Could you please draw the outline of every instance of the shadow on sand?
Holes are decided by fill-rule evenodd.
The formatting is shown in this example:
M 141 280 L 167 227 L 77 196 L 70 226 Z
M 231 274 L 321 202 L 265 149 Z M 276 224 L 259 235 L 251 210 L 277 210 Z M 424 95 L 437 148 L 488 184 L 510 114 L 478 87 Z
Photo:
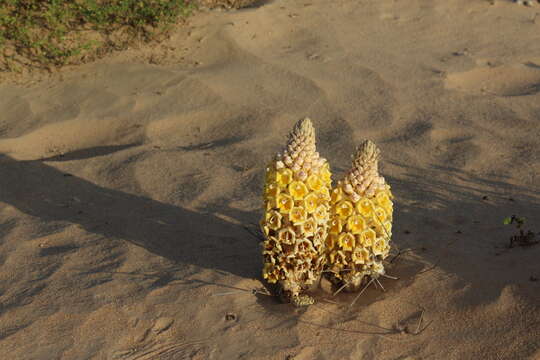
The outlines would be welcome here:
M 470 286 L 472 296 L 465 295 L 463 300 L 471 304 L 496 300 L 505 286 L 519 282 L 527 286 L 529 277 L 537 274 L 530 273 L 535 259 L 539 253 L 540 247 L 505 249 L 510 228 L 502 226 L 502 219 L 514 213 L 529 219 L 533 230 L 538 231 L 539 224 L 533 222 L 540 213 L 540 195 L 537 190 L 511 185 L 503 179 L 489 180 L 455 168 L 433 167 L 426 169 L 414 168 L 395 163 L 391 165 L 402 169 L 400 178 L 387 177 L 396 197 L 393 243 L 400 248 L 426 249 L 418 253 L 423 260 L 443 269 L 447 273 L 457 275 L 461 287 Z M 62 172 L 39 161 L 17 161 L 3 154 L 0 158 L 2 173 L 0 180 L 0 201 L 10 204 L 25 213 L 47 221 L 64 221 L 80 225 L 88 231 L 109 238 L 124 239 L 172 261 L 228 272 L 246 278 L 260 278 L 260 255 L 256 237 L 248 234 L 242 226 L 221 219 L 211 213 L 203 214 L 143 197 L 101 187 L 83 179 Z M 220 212 L 243 223 L 254 215 L 227 208 L 224 203 L 211 211 Z M 406 274 L 392 274 L 413 279 L 415 275 L 410 273 L 411 266 L 404 266 Z M 514 266 L 521 261 L 522 266 Z
M 143 197 L 101 187 L 83 179 L 60 171 L 39 161 L 18 161 L 4 155 L 0 155 L 0 165 L 2 172 L 0 179 L 0 201 L 7 203 L 27 214 L 41 219 L 46 222 L 55 221 L 63 221 L 81 225 L 86 231 L 102 235 L 107 238 L 124 239 L 172 261 L 225 271 L 243 277 L 258 277 L 260 269 L 260 259 L 257 241 L 240 226 L 221 219 L 211 214 L 203 214 Z

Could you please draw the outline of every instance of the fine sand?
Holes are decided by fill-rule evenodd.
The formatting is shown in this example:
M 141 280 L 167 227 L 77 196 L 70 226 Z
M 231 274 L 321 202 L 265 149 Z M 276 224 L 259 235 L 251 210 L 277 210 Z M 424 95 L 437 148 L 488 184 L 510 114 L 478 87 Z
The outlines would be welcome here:
M 513 214 L 527 218 L 525 229 L 540 230 L 540 6 L 526 7 L 508 1 L 460 0 L 278 0 L 240 11 L 199 13 L 162 45 L 120 53 L 99 62 L 65 70 L 45 80 L 0 84 L 0 352 L 3 359 L 198 359 L 331 359 L 540 359 L 540 246 L 507 248 L 515 228 L 501 224 L 504 218 Z M 367 137 L 382 148 L 382 172 L 395 193 L 394 252 L 403 251 L 386 269 L 400 280 L 383 279 L 386 292 L 371 286 L 352 308 L 353 294 L 331 295 L 327 282 L 322 282 L 314 307 L 296 309 L 267 295 L 261 276 L 261 259 L 256 232 L 260 212 L 264 164 L 284 145 L 287 133 L 299 118 L 310 116 L 317 130 L 319 152 L 331 162 L 335 180 L 347 169 L 354 147 Z

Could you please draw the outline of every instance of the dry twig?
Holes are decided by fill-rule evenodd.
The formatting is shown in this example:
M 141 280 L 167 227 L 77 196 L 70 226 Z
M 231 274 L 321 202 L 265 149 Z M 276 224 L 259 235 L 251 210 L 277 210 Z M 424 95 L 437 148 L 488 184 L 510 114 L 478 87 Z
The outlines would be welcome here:
M 352 302 L 349 306 L 350 307 L 352 307 L 354 304 L 360 297 L 365 290 L 373 283 L 375 279 L 371 279 L 359 293 Z

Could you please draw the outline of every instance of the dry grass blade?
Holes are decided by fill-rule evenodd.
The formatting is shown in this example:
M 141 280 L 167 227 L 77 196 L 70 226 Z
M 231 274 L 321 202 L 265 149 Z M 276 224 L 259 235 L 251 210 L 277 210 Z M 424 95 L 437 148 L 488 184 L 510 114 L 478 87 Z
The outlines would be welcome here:
M 350 307 L 352 307 L 355 303 L 360 297 L 365 290 L 373 283 L 375 279 L 371 279 L 359 293 L 351 303 L 349 306 Z
M 334 304 L 335 305 L 339 305 L 337 306 L 341 305 L 337 302 L 329 299 L 324 298 L 324 299 L 321 300 L 324 301 L 328 303 Z
M 248 292 L 254 295 L 257 294 L 259 294 L 269 296 L 273 296 L 273 295 L 266 292 L 255 289 L 250 289 L 252 290 L 246 289 L 239 289 L 237 290 L 232 291 L 217 293 L 216 293 L 211 296 L 220 296 L 236 294 L 240 293 L 244 293 Z
M 415 331 L 415 334 L 419 334 L 420 332 L 421 325 L 423 320 L 424 312 L 425 314 L 425 309 L 422 309 L 422 310 L 417 327 Z
M 410 249 L 399 250 L 397 254 L 388 262 L 391 263 L 392 263 L 398 258 L 402 255 L 408 252 L 414 251 L 416 249 L 412 248 L 408 248 Z
M 379 223 L 384 231 L 386 235 L 388 243 L 390 242 L 391 238 L 391 237 L 381 220 L 379 216 L 374 212 L 373 213 L 379 222 Z
M 344 282 L 346 283 L 342 285 L 339 289 L 335 291 L 333 295 L 334 297 L 338 294 L 350 284 L 350 282 Z
M 379 280 L 375 278 L 376 279 L 374 279 L 376 283 L 380 286 L 384 293 L 385 292 L 387 291 L 385 289 Z
M 396 277 L 385 274 L 382 274 L 380 275 L 386 278 L 388 278 L 394 280 L 399 280 L 399 277 Z

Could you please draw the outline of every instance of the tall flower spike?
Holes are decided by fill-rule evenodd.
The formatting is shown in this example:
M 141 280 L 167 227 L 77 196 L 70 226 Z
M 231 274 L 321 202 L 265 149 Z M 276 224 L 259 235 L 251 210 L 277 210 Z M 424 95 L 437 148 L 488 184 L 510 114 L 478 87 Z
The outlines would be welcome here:
M 352 167 L 342 180 L 340 180 L 332 191 L 331 210 L 331 224 L 344 224 L 340 227 L 333 227 L 331 232 L 337 241 L 327 241 L 327 255 L 330 280 L 347 290 L 352 291 L 358 290 L 371 279 L 384 274 L 383 260 L 389 255 L 393 210 L 392 195 L 390 188 L 378 171 L 378 163 L 380 156 L 380 151 L 373 142 L 366 140 L 357 149 L 356 153 L 353 157 Z
M 327 236 L 330 204 L 331 175 L 327 161 L 319 156 L 316 150 L 315 130 L 310 119 L 306 118 L 298 122 L 290 134 L 285 149 L 270 162 L 266 169 L 266 181 L 264 189 L 264 212 L 261 222 L 261 226 L 265 239 L 263 246 L 263 278 L 270 283 L 276 283 L 282 300 L 300 306 L 312 304 L 314 300 L 304 292 L 320 278 L 325 262 L 325 240 Z

